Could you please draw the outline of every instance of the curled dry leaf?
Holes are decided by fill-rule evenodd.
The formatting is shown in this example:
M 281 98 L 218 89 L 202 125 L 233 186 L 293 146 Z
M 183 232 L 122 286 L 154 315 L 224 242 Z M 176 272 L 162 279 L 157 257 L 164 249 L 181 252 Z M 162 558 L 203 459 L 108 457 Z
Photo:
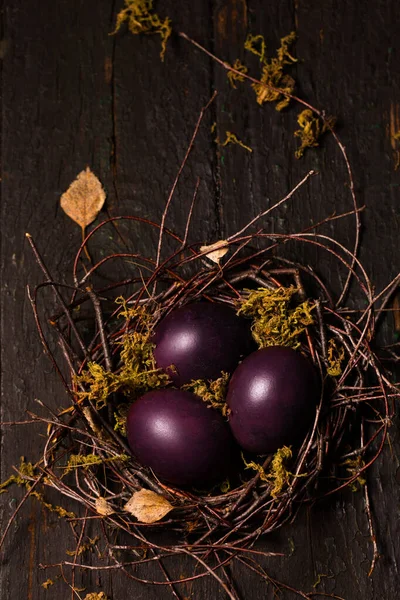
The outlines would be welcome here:
M 227 240 L 220 240 L 210 245 L 201 246 L 200 249 L 201 253 L 205 252 L 208 259 L 217 264 L 219 264 L 220 260 L 225 256 L 229 249 L 229 245 Z
M 96 500 L 95 505 L 96 510 L 100 515 L 104 516 L 108 516 L 114 513 L 115 512 L 110 504 L 106 499 L 102 497 L 98 497 Z
M 87 226 L 95 220 L 103 206 L 105 201 L 106 195 L 101 183 L 88 166 L 86 170 L 81 172 L 67 190 L 61 197 L 60 204 L 65 213 L 81 227 L 83 235 Z
M 166 498 L 152 491 L 144 489 L 141 489 L 133 494 L 132 496 L 125 506 L 125 510 L 137 518 L 139 522 L 148 523 L 153 523 L 160 520 L 174 508 Z

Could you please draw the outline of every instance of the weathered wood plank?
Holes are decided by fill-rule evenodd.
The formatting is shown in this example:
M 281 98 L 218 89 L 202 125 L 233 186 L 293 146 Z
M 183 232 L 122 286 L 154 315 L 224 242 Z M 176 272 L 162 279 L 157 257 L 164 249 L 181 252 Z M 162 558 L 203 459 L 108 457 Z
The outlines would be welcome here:
M 164 64 L 160 62 L 158 36 L 133 37 L 126 31 L 109 38 L 119 3 L 99 2 L 52 3 L 45 0 L 38 6 L 4 0 L 2 193 L 1 340 L 2 381 L 1 420 L 21 418 L 37 396 L 57 408 L 67 400 L 42 352 L 24 290 L 26 283 L 39 281 L 40 274 L 24 242 L 27 229 L 36 239 L 55 278 L 65 275 L 80 240 L 80 231 L 58 208 L 58 198 L 86 163 L 99 175 L 108 192 L 109 214 L 136 214 L 158 220 L 202 106 L 216 88 L 219 96 L 206 117 L 166 222 L 181 234 L 197 176 L 202 180 L 193 222 L 192 240 L 212 242 L 233 232 L 270 203 L 279 199 L 311 168 L 321 172 L 290 203 L 267 221 L 269 231 L 297 231 L 330 214 L 351 209 L 343 161 L 332 140 L 326 137 L 320 149 L 308 152 L 300 162 L 294 158 L 297 109 L 293 104 L 283 113 L 256 104 L 253 90 L 244 83 L 232 91 L 223 69 L 181 39 L 171 39 Z M 378 290 L 399 270 L 397 247 L 400 214 L 396 211 L 400 172 L 395 170 L 395 132 L 400 129 L 398 101 L 400 84 L 399 43 L 396 34 L 396 3 L 377 0 L 365 4 L 298 2 L 270 2 L 227 0 L 180 6 L 170 0 L 157 6 L 161 15 L 169 15 L 177 27 L 229 62 L 241 57 L 257 73 L 257 60 L 242 49 L 247 32 L 264 34 L 270 55 L 279 44 L 279 38 L 293 30 L 297 32 L 296 56 L 301 60 L 291 69 L 300 96 L 339 118 L 339 131 L 354 167 L 355 182 L 360 204 L 365 204 L 362 258 Z M 302 511 L 297 522 L 261 542 L 263 547 L 287 553 L 287 558 L 268 560 L 268 573 L 300 589 L 338 594 L 347 600 L 397 597 L 400 552 L 397 517 L 400 495 L 398 483 L 399 428 L 391 428 L 391 445 L 371 472 L 371 494 L 382 557 L 371 579 L 367 577 L 371 550 L 362 494 L 346 492 Z M 47 593 L 40 585 L 49 576 L 36 565 L 65 559 L 65 549 L 74 549 L 74 539 L 68 527 L 43 511 L 34 499 L 20 512 L 6 544 L 0 583 L 0 597 L 37 600 L 69 593 L 60 579 Z M 128 595 L 150 599 L 170 596 L 168 589 L 148 588 L 120 577 L 77 574 L 76 585 L 105 591 L 113 600 L 124 600 Z M 21 456 L 36 457 L 39 440 L 31 429 L 4 429 L 1 440 L 1 480 Z M 120 233 L 128 247 L 154 254 L 157 235 L 122 226 L 102 233 L 92 251 L 100 253 L 107 243 L 114 248 L 121 244 Z M 337 288 L 341 278 L 331 259 L 316 251 L 290 245 L 285 254 L 315 266 Z M 244 598 L 274 596 L 274 588 L 267 588 L 248 572 L 235 568 L 237 585 Z M 181 588 L 182 596 L 201 598 L 223 597 L 209 578 Z M 23 493 L 13 490 L 1 497 L 0 521 L 4 524 Z M 352 219 L 335 226 L 334 234 L 350 246 L 355 236 Z M 219 147 L 212 139 L 224 140 L 228 130 L 252 148 L 252 153 L 238 146 Z M 182 560 L 169 567 L 173 576 L 192 573 L 190 564 Z M 383 332 L 388 341 L 394 340 L 390 318 Z M 162 573 L 153 565 L 144 574 L 157 579 Z M 209 134 L 212 122 L 217 122 L 216 134 Z

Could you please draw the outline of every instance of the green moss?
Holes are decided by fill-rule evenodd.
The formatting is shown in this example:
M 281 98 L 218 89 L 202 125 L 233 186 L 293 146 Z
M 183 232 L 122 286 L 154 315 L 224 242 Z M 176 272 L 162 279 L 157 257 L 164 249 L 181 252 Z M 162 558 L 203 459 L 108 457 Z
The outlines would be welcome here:
M 327 356 L 328 365 L 327 370 L 328 375 L 332 377 L 337 377 L 341 375 L 342 371 L 342 363 L 345 357 L 345 351 L 343 347 L 338 348 L 335 339 L 330 339 L 328 343 Z
M 193 380 L 181 388 L 185 390 L 189 391 L 197 395 L 205 402 L 218 410 L 226 417 L 227 412 L 226 397 L 227 386 L 229 378 L 229 374 L 222 371 L 221 377 L 215 380 Z
M 300 145 L 295 154 L 296 158 L 301 158 L 307 148 L 315 147 L 319 146 L 320 137 L 325 133 L 329 131 L 334 127 L 335 121 L 335 117 L 329 117 L 324 121 L 317 116 L 309 109 L 305 109 L 299 114 L 297 119 L 299 127 L 294 133 L 294 136 L 300 138 Z
M 229 131 L 226 131 L 226 137 L 224 142 L 220 142 L 218 138 L 214 141 L 220 145 L 224 147 L 228 145 L 229 144 L 235 144 L 252 153 L 253 151 L 251 147 L 245 144 L 240 140 L 238 139 L 236 135 Z
M 94 465 L 98 465 L 103 464 L 110 462 L 120 462 L 118 461 L 126 462 L 130 460 L 129 456 L 125 454 L 118 455 L 109 457 L 104 459 L 97 455 L 93 454 L 71 454 L 68 461 L 64 471 L 64 476 L 77 468 L 81 468 L 86 469 Z
M 239 72 L 239 73 L 236 73 L 232 71 L 228 71 L 227 75 L 228 79 L 228 80 L 233 88 L 237 89 L 236 82 L 243 82 L 244 80 L 244 76 L 240 74 L 241 73 L 246 74 L 248 71 L 247 67 L 243 64 L 241 63 L 240 59 L 236 59 L 233 65 L 234 69 Z
M 140 34 L 158 34 L 161 38 L 161 50 L 160 54 L 161 60 L 164 60 L 167 42 L 172 32 L 171 21 L 167 16 L 163 21 L 158 14 L 153 12 L 153 0 L 124 0 L 126 6 L 117 15 L 116 25 L 112 34 L 116 34 L 124 23 L 127 23 L 130 32 L 135 35 Z
M 263 36 L 249 36 L 246 41 L 245 48 L 258 56 L 263 65 L 260 79 L 260 83 L 255 83 L 251 85 L 255 91 L 257 99 L 257 103 L 261 105 L 267 102 L 276 102 L 276 110 L 280 111 L 289 104 L 290 98 L 285 94 L 292 94 L 295 87 L 295 82 L 293 78 L 284 71 L 285 67 L 298 61 L 290 54 L 289 49 L 295 40 L 296 36 L 295 32 L 291 32 L 290 34 L 282 38 L 280 47 L 277 51 L 277 56 L 268 60 L 265 55 L 265 44 Z
M 18 468 L 18 474 L 13 474 L 6 480 L 0 484 L 0 494 L 6 492 L 9 486 L 15 484 L 19 486 L 25 485 L 29 488 L 31 486 L 31 482 L 24 478 L 23 476 L 31 477 L 35 477 L 35 473 L 34 466 L 29 462 L 25 461 L 24 457 L 20 457 L 20 464 Z
M 301 336 L 308 326 L 315 322 L 311 313 L 314 307 L 308 300 L 291 308 L 291 301 L 297 290 L 293 285 L 289 287 L 280 287 L 273 290 L 262 288 L 253 291 L 245 290 L 249 293 L 248 297 L 241 300 L 238 306 L 238 314 L 253 318 L 252 329 L 253 337 L 260 348 L 275 345 L 289 346 L 295 348 L 299 347 L 301 342 Z
M 121 343 L 121 365 L 116 372 L 110 372 L 97 363 L 89 363 L 87 368 L 76 380 L 77 384 L 84 386 L 85 390 L 76 392 L 77 398 L 82 401 L 88 400 L 94 403 L 98 410 L 105 407 L 111 394 L 118 392 L 133 400 L 148 391 L 166 386 L 171 383 L 168 375 L 160 369 L 156 368 L 153 352 L 154 345 L 150 340 L 153 316 L 142 307 L 129 308 L 124 300 L 116 299 L 121 306 L 120 315 L 128 320 L 135 320 L 135 330 L 127 332 Z
M 290 447 L 284 446 L 277 450 L 273 457 L 269 471 L 265 472 L 264 468 L 259 464 L 253 461 L 248 462 L 247 463 L 242 454 L 242 458 L 245 465 L 246 469 L 251 469 L 258 472 L 262 481 L 270 482 L 272 484 L 271 491 L 271 498 L 277 498 L 284 488 L 290 485 L 295 477 L 304 477 L 306 474 L 296 476 L 287 469 L 287 464 L 292 458 L 292 451 Z

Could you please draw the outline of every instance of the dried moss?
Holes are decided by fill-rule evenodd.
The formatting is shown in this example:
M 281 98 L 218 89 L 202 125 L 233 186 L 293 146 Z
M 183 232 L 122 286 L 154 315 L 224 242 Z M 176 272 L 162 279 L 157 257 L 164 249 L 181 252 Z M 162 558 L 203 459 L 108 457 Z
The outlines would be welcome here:
M 94 403 L 98 410 L 106 406 L 109 397 L 118 391 L 132 400 L 150 390 L 170 385 L 170 377 L 160 369 L 156 368 L 155 360 L 153 354 L 154 345 L 150 340 L 152 329 L 153 316 L 142 307 L 129 308 L 124 299 L 118 298 L 117 302 L 121 305 L 120 315 L 128 320 L 135 319 L 135 330 L 127 332 L 120 345 L 121 349 L 120 355 L 121 365 L 116 372 L 107 371 L 100 365 L 96 363 L 88 363 L 88 368 L 75 380 L 78 385 L 84 386 L 85 390 L 76 392 L 78 399 L 82 401 L 88 400 Z
M 29 462 L 26 462 L 24 457 L 20 457 L 20 464 L 18 468 L 18 473 L 12 475 L 6 480 L 0 484 L 0 494 L 6 492 L 8 487 L 14 484 L 20 486 L 24 485 L 29 488 L 31 486 L 31 482 L 24 478 L 24 476 L 29 477 L 35 477 L 35 472 L 33 464 Z
M 297 121 L 300 128 L 294 132 L 294 136 L 300 138 L 300 146 L 295 153 L 296 158 L 301 158 L 307 148 L 315 147 L 319 146 L 319 141 L 321 136 L 332 129 L 335 123 L 335 117 L 329 117 L 324 121 L 317 116 L 309 109 L 304 109 L 298 116 Z
M 66 554 L 70 556 L 80 556 L 86 552 L 88 551 L 92 552 L 97 543 L 100 539 L 100 536 L 96 536 L 93 538 L 88 538 L 87 542 L 83 544 L 80 544 L 77 550 L 66 550 Z
M 51 586 L 54 585 L 55 582 L 49 578 L 44 582 L 40 585 L 46 590 Z
M 278 449 L 273 458 L 269 472 L 267 474 L 261 465 L 253 461 L 248 462 L 247 463 L 242 454 L 242 458 L 245 465 L 246 469 L 251 469 L 259 473 L 260 480 L 272 483 L 271 492 L 271 497 L 276 498 L 286 486 L 288 486 L 296 476 L 288 470 L 286 464 L 292 459 L 292 451 L 290 447 L 284 446 L 282 448 Z M 296 477 L 305 476 L 305 473 Z
M 118 432 L 123 436 L 126 437 L 127 434 L 126 429 L 127 415 L 130 405 L 126 403 L 122 403 L 118 405 L 117 409 L 114 413 L 114 419 L 115 421 L 114 430 Z
M 97 592 L 93 592 L 88 594 L 87 594 L 84 599 L 85 600 L 108 600 L 107 596 L 103 592 L 95 593 Z
M 277 102 L 275 109 L 279 111 L 288 106 L 290 99 L 286 94 L 292 94 L 295 87 L 295 81 L 291 76 L 284 72 L 285 67 L 298 61 L 290 54 L 289 49 L 295 40 L 296 36 L 295 32 L 291 32 L 290 34 L 282 38 L 280 47 L 277 51 L 277 56 L 268 60 L 265 55 L 265 44 L 263 36 L 249 36 L 246 41 L 245 48 L 258 56 L 263 65 L 260 79 L 260 83 L 255 83 L 251 85 L 255 91 L 258 104 L 262 105 L 266 102 Z
M 352 459 L 349 458 L 341 464 L 346 467 L 346 471 L 348 472 L 351 477 L 358 476 L 356 480 L 348 484 L 352 492 L 356 492 L 362 487 L 366 485 L 366 479 L 360 471 L 365 465 L 365 464 L 361 456 L 357 456 L 356 458 Z
M 227 76 L 229 81 L 231 85 L 234 89 L 237 89 L 236 82 L 243 82 L 244 80 L 244 76 L 239 74 L 241 73 L 245 74 L 248 72 L 248 68 L 242 63 L 241 63 L 240 59 L 236 59 L 233 65 L 234 70 L 241 72 L 240 73 L 236 73 L 232 71 L 228 71 Z
M 218 138 L 216 139 L 216 143 L 217 143 L 223 147 L 227 146 L 229 144 L 235 144 L 245 149 L 251 153 L 253 152 L 252 148 L 243 143 L 242 141 L 238 139 L 236 135 L 229 131 L 226 131 L 226 138 L 224 142 L 220 142 Z
M 297 290 L 293 285 L 289 287 L 281 287 L 271 290 L 261 288 L 253 291 L 247 290 L 249 294 L 247 298 L 243 299 L 238 306 L 238 314 L 253 317 L 252 330 L 254 338 L 260 348 L 276 345 L 289 346 L 293 348 L 299 347 L 301 342 L 301 336 L 308 326 L 315 322 L 311 313 L 314 307 L 308 300 L 292 308 L 291 301 Z
M 215 380 L 193 380 L 181 388 L 185 390 L 189 391 L 199 396 L 201 399 L 212 407 L 217 409 L 225 416 L 226 416 L 228 409 L 226 402 L 226 394 L 229 377 L 229 373 L 222 372 L 221 377 Z
M 244 47 L 245 49 L 258 57 L 261 63 L 265 63 L 266 57 L 266 46 L 264 36 L 260 35 L 256 35 L 248 34 L 248 35 L 245 41 Z
M 64 468 L 64 476 L 72 471 L 77 468 L 87 469 L 92 466 L 97 465 L 103 464 L 111 462 L 125 462 L 130 460 L 130 457 L 126 454 L 121 454 L 113 456 L 106 458 L 101 458 L 100 456 L 93 454 L 71 454 L 68 460 L 67 464 Z
M 126 6 L 117 15 L 116 25 L 112 35 L 116 34 L 124 23 L 127 23 L 130 32 L 135 35 L 140 34 L 159 34 L 161 38 L 161 48 L 160 57 L 163 62 L 165 55 L 167 42 L 172 32 L 171 21 L 167 16 L 163 21 L 158 14 L 153 12 L 153 0 L 124 0 Z
M 61 518 L 75 518 L 76 516 L 74 512 L 68 511 L 64 508 L 62 506 L 54 505 L 45 501 L 43 494 L 35 490 L 30 495 L 34 497 L 48 510 L 56 514 Z
M 342 363 L 345 357 L 345 351 L 343 346 L 338 348 L 335 339 L 330 339 L 328 343 L 327 356 L 328 365 L 327 370 L 328 375 L 332 377 L 337 377 L 341 375 L 342 371 Z

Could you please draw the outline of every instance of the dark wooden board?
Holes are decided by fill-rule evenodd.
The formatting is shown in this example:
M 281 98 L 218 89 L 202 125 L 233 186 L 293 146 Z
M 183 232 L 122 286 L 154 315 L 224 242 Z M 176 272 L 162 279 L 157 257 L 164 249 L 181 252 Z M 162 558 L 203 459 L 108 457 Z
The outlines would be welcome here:
M 343 160 L 330 138 L 299 161 L 294 158 L 297 106 L 278 114 L 271 106 L 257 106 L 252 89 L 242 84 L 237 91 L 230 88 L 224 70 L 183 40 L 174 36 L 162 64 L 158 36 L 132 37 L 125 29 L 115 37 L 108 36 L 122 2 L 85 0 L 31 3 L 20 0 L 2 0 L 2 54 L 1 293 L 1 421 L 23 418 L 26 409 L 34 409 L 36 397 L 57 408 L 66 402 L 63 390 L 42 351 L 26 296 L 26 283 L 36 284 L 41 278 L 23 236 L 28 230 L 36 240 L 55 279 L 71 272 L 71 262 L 80 241 L 80 230 L 59 210 L 59 197 L 82 168 L 89 164 L 107 188 L 109 214 L 137 214 L 158 220 L 202 106 L 215 88 L 219 95 L 206 117 L 169 214 L 168 224 L 181 233 L 197 176 L 202 178 L 191 237 L 208 243 L 235 231 L 266 206 L 282 197 L 311 168 L 321 172 L 296 198 L 266 222 L 271 231 L 296 231 L 332 213 L 351 209 Z M 368 206 L 363 215 L 362 262 L 379 290 L 399 271 L 398 242 L 400 214 L 398 207 L 400 171 L 396 171 L 392 134 L 399 129 L 400 53 L 395 0 L 360 3 L 337 2 L 225 0 L 210 2 L 175 3 L 171 0 L 156 3 L 161 15 L 169 14 L 176 30 L 185 32 L 225 60 L 246 59 L 242 44 L 248 32 L 264 34 L 270 55 L 279 45 L 279 38 L 293 30 L 297 32 L 296 54 L 300 61 L 292 69 L 300 96 L 338 118 L 340 136 L 352 161 L 359 203 Z M 333 593 L 349 600 L 398 598 L 400 558 L 399 527 L 399 420 L 390 429 L 390 444 L 370 473 L 372 502 L 381 558 L 371 578 L 367 577 L 372 553 L 362 493 L 346 492 L 302 511 L 296 522 L 263 541 L 263 547 L 287 553 L 285 558 L 268 561 L 268 573 L 304 591 Z M 63 561 L 66 550 L 75 547 L 70 527 L 45 511 L 34 499 L 26 504 L 10 530 L 1 563 L 0 598 L 16 600 L 67 597 L 70 592 L 59 579 L 47 592 L 40 584 L 53 574 L 38 570 L 38 564 Z M 167 589 L 144 587 L 116 575 L 99 577 L 88 572 L 77 575 L 76 585 L 94 591 L 100 588 L 113 599 L 171 597 Z M 38 457 L 40 438 L 30 427 L 2 429 L 0 480 L 5 479 L 20 456 Z M 237 585 L 244 598 L 274 598 L 274 590 L 247 573 L 235 569 Z M 338 286 L 338 274 L 330 258 L 300 247 L 289 249 L 296 257 L 329 274 L 331 286 Z M 199 600 L 224 596 L 208 578 L 180 592 Z M 209 130 L 215 120 L 221 140 L 229 129 L 254 150 L 250 153 L 238 146 L 217 147 Z M 12 489 L 0 497 L 2 528 L 22 496 L 21 490 Z M 157 240 L 138 231 L 124 240 L 131 247 L 151 253 Z M 350 246 L 355 236 L 352 219 L 335 226 L 334 235 Z M 394 341 L 392 319 L 388 318 L 383 332 L 387 341 Z M 189 563 L 177 563 L 171 568 L 177 575 L 191 572 Z M 160 572 L 155 568 L 146 574 L 159 578 Z M 248 59 L 256 75 L 258 62 Z

